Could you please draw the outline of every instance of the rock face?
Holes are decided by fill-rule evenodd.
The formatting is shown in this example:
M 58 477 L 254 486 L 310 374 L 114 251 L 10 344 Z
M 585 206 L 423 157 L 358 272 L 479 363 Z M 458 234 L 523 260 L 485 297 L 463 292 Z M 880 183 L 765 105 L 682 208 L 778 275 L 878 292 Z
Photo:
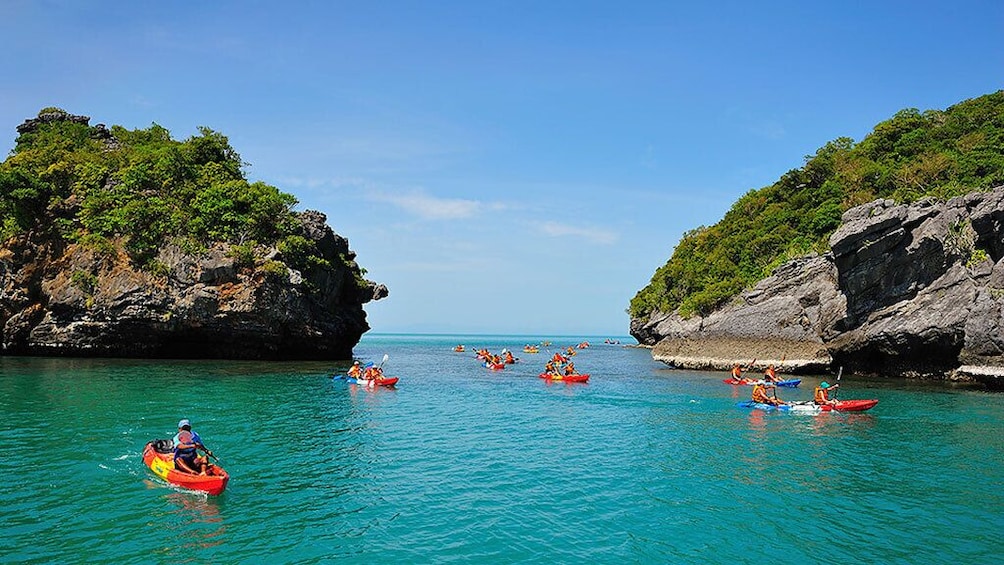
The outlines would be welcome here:
M 313 240 L 323 256 L 335 268 L 317 271 L 307 275 L 288 268 L 275 248 L 259 248 L 255 265 L 240 264 L 224 244 L 196 257 L 170 245 L 161 250 L 156 262 L 161 268 L 155 273 L 133 267 L 124 255 L 109 256 L 59 241 L 36 242 L 30 232 L 0 249 L 0 322 L 3 354 L 139 357 L 262 359 L 349 359 L 361 335 L 369 329 L 362 304 L 388 296 L 387 287 L 364 280 L 345 239 L 333 233 L 322 213 L 310 211 L 300 214 L 303 236 Z
M 632 320 L 631 333 L 643 343 L 654 345 L 653 357 L 680 366 L 725 369 L 729 364 L 763 354 L 767 363 L 786 353 L 785 370 L 815 370 L 838 365 L 853 372 L 869 374 L 978 380 L 993 388 L 1002 388 L 998 375 L 1004 359 L 1004 186 L 990 192 L 972 194 L 942 203 L 924 201 L 908 206 L 881 200 L 854 208 L 844 213 L 841 226 L 830 239 L 831 253 L 824 256 L 801 258 L 780 266 L 771 276 L 707 318 L 680 319 L 676 314 L 656 313 L 647 320 Z

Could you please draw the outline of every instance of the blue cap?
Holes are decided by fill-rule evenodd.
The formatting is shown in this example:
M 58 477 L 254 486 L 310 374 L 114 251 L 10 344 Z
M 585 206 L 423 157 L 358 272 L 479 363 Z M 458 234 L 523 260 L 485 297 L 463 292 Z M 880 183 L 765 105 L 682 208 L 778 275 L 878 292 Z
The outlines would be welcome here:
M 829 388 L 830 386 L 828 382 L 824 381 L 822 382 L 821 382 L 819 386 L 824 389 Z
M 181 419 L 178 424 L 178 428 L 182 428 L 186 426 L 190 426 L 191 425 L 189 420 L 187 419 Z

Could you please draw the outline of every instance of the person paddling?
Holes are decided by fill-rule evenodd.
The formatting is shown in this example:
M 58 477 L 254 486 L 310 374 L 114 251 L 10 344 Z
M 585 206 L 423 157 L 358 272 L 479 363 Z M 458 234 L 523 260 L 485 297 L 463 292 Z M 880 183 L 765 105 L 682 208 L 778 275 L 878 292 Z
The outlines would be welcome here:
M 378 379 L 382 377 L 382 368 L 375 366 L 370 366 L 365 369 L 363 377 L 364 380 L 373 380 Z
M 742 374 L 744 370 L 739 363 L 735 363 L 732 370 L 731 374 L 732 378 L 732 384 L 747 384 L 750 382 L 749 379 L 743 378 Z M 756 361 L 755 357 L 745 369 L 747 372 L 752 368 Z
M 348 376 L 354 378 L 358 379 L 362 377 L 362 370 L 358 360 L 353 362 L 353 364 L 347 372 Z
M 763 381 L 759 381 L 753 386 L 752 396 L 751 398 L 753 402 L 775 406 L 785 405 L 787 403 L 776 397 L 776 389 L 773 383 L 768 383 Z M 775 389 L 773 396 L 767 395 L 767 388 Z
M 767 368 L 764 373 L 764 380 L 768 382 L 775 383 L 779 381 L 774 365 L 770 364 Z
M 567 365 L 565 367 L 564 374 L 567 376 L 576 374 L 574 364 L 572 361 L 569 361 Z
M 179 433 L 173 437 L 174 449 L 174 461 L 176 469 L 193 474 L 206 475 L 209 465 L 207 458 L 198 456 L 196 451 L 200 449 L 208 455 L 213 456 L 212 452 L 202 444 L 200 436 L 192 430 L 189 419 L 181 419 L 178 424 Z
M 742 369 L 739 363 L 735 363 L 732 369 L 731 374 L 732 380 L 734 384 L 743 384 Z
M 831 385 L 827 382 L 823 380 L 814 391 L 814 402 L 818 405 L 827 405 L 834 406 L 839 402 L 835 399 L 829 398 L 829 392 L 839 386 L 839 384 Z

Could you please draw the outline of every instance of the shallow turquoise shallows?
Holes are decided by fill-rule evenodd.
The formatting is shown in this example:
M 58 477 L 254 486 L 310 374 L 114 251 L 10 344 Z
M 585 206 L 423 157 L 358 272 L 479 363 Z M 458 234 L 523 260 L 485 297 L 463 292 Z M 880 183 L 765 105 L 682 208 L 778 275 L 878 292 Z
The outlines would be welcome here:
M 805 415 L 737 409 L 751 389 L 722 384 L 725 373 L 674 371 L 652 360 L 648 350 L 606 345 L 597 337 L 573 358 L 579 370 L 593 375 L 587 384 L 549 383 L 537 378 L 551 347 L 535 355 L 521 353 L 523 344 L 550 338 L 556 347 L 578 344 L 582 337 L 368 335 L 355 350 L 360 360 L 379 362 L 387 353 L 386 374 L 401 377 L 397 388 L 370 390 L 328 378 L 346 364 L 0 358 L 0 562 L 5 563 L 790 563 L 1000 563 L 1004 554 L 1004 395 L 934 385 L 841 379 L 840 398 L 878 398 L 880 404 L 866 413 Z M 172 437 L 179 418 L 188 418 L 233 477 L 222 496 L 210 497 L 169 487 L 145 469 L 140 453 L 147 440 Z M 488 371 L 474 359 L 473 348 L 513 349 L 521 362 L 500 372 Z M 806 377 L 799 389 L 779 389 L 785 399 L 809 399 L 818 378 Z M 469 352 L 451 351 L 460 342 Z

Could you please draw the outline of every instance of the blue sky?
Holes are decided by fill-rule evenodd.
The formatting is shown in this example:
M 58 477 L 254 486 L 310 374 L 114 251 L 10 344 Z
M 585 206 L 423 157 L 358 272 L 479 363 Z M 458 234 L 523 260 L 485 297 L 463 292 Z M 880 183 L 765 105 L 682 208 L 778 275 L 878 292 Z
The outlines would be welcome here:
M 247 174 L 297 196 L 301 208 L 322 210 L 335 231 L 347 238 L 370 279 L 387 284 L 391 296 L 366 306 L 373 332 L 506 333 L 621 336 L 628 332 L 627 303 L 669 256 L 684 231 L 717 222 L 741 194 L 770 184 L 828 141 L 845 135 L 859 141 L 876 124 L 903 108 L 936 109 L 1004 88 L 1004 3 L 996 1 L 758 2 L 481 1 L 475 2 L 111 2 L 2 0 L 0 9 L 0 150 L 10 151 L 18 124 L 48 105 L 91 116 L 91 122 L 142 129 L 156 122 L 184 140 L 204 125 L 224 133 L 249 165 Z

